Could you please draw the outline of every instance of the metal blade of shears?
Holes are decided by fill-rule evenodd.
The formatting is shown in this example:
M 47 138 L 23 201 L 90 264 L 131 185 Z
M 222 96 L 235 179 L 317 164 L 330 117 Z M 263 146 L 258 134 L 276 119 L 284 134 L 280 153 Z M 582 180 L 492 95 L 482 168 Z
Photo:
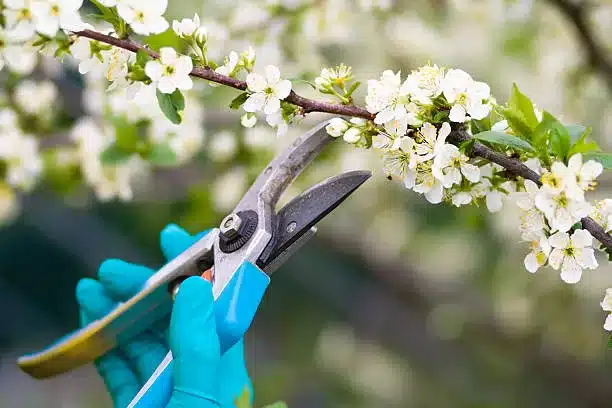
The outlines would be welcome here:
M 367 180 L 372 176 L 370 171 L 351 171 L 327 179 L 313 186 L 290 201 L 277 213 L 275 231 L 273 239 L 268 245 L 258 260 L 257 264 L 268 273 L 272 272 L 269 267 L 283 253 L 305 234 L 310 231 L 312 227 L 337 207 Z

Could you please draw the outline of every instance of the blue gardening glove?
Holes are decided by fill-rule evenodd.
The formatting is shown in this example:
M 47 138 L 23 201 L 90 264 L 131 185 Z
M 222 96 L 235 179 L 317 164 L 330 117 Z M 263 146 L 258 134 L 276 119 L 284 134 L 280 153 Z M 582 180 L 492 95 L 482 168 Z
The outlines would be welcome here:
M 234 399 L 240 396 L 247 387 L 252 399 L 252 386 L 245 366 L 243 341 L 241 340 L 224 354 L 220 356 L 220 347 L 216 329 L 212 288 L 209 282 L 199 277 L 191 277 L 183 282 L 176 297 L 170 320 L 160 321 L 154 326 L 96 360 L 95 364 L 108 389 L 116 408 L 125 408 L 155 370 L 170 348 L 174 358 L 174 389 L 168 408 L 183 408 L 234 407 Z M 132 264 L 116 259 L 103 261 L 99 269 L 98 280 L 84 278 L 77 284 L 76 295 L 80 308 L 81 324 L 85 325 L 108 314 L 120 301 L 125 301 L 138 292 L 145 282 L 155 271 L 146 267 Z M 178 226 L 170 224 L 161 233 L 161 250 L 169 262 L 207 233 L 205 232 L 192 236 Z M 169 348 L 166 333 L 169 327 Z

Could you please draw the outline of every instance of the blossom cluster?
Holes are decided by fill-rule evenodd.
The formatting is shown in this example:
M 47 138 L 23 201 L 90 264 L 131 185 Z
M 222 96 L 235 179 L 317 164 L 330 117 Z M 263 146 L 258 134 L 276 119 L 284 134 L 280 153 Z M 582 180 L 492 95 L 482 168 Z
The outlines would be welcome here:
M 491 213 L 502 210 L 504 201 L 513 201 L 520 210 L 518 223 L 522 239 L 530 243 L 531 250 L 524 260 L 525 268 L 532 274 L 545 265 L 559 271 L 563 282 L 573 284 L 579 281 L 584 269 L 594 269 L 598 266 L 593 246 L 593 236 L 579 224 L 582 218 L 592 216 L 608 231 L 612 226 L 612 199 L 592 204 L 586 199 L 586 193 L 594 189 L 597 177 L 603 172 L 603 164 L 594 160 L 584 160 L 580 150 L 574 154 L 565 151 L 566 160 L 550 160 L 548 153 L 543 157 L 551 162 L 544 166 L 531 145 L 522 142 L 503 116 L 482 133 L 499 139 L 481 139 L 487 141 L 503 141 L 506 148 L 505 153 L 519 157 L 525 165 L 541 177 L 541 187 L 531 180 L 508 176 L 504 168 L 488 161 L 471 159 L 469 153 L 470 147 L 450 143 L 452 131 L 463 131 L 476 138 L 485 137 L 473 132 L 472 124 L 496 116 L 506 108 L 497 105 L 487 84 L 473 80 L 471 76 L 462 70 L 441 68 L 436 65 L 427 65 L 411 72 L 403 82 L 400 72 L 384 71 L 379 80 L 369 80 L 366 105 L 369 112 L 375 115 L 376 134 L 372 138 L 372 146 L 382 153 L 385 173 L 390 177 L 401 179 L 406 188 L 421 194 L 432 204 L 449 202 L 456 206 L 484 203 Z M 361 143 L 373 128 L 335 117 L 326 128 L 332 137 L 342 137 L 347 143 Z M 525 115 L 545 125 L 543 113 L 534 107 Z M 612 312 L 610 293 L 602 306 Z M 612 317 L 605 327 L 612 331 Z M 574 144 L 584 148 L 583 140 Z M 550 117 L 546 115 L 546 120 L 555 123 Z M 521 149 L 512 150 L 513 144 Z M 553 126 L 554 132 L 562 132 Z
M 0 219 L 6 219 L 13 216 L 18 205 L 17 192 L 30 192 L 38 181 L 42 173 L 43 167 L 43 162 L 39 152 L 39 144 L 37 139 L 33 136 L 24 132 L 20 127 L 18 114 L 10 108 L 1 108 L 0 114 Z

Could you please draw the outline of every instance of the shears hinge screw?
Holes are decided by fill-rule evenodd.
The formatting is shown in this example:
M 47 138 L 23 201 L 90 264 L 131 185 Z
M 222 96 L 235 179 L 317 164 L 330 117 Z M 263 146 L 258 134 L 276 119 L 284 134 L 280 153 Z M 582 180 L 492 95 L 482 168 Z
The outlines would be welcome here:
M 220 227 L 220 231 L 226 238 L 230 239 L 236 236 L 239 232 L 242 221 L 241 217 L 237 213 L 232 213 L 225 217 L 222 222 Z
M 258 222 L 257 212 L 251 210 L 247 210 L 237 213 L 233 213 L 224 218 L 220 226 L 219 243 L 219 248 L 225 253 L 230 253 L 236 251 L 246 244 L 255 232 L 257 228 Z

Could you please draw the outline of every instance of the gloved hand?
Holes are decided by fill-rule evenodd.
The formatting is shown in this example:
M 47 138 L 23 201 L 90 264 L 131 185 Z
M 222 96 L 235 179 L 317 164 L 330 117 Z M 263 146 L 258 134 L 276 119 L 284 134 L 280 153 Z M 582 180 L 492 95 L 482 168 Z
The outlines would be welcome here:
M 247 386 L 252 399 L 252 387 L 244 362 L 244 349 L 242 339 L 224 354 L 220 356 L 220 347 L 216 329 L 212 288 L 209 282 L 199 277 L 190 277 L 182 283 L 175 300 L 170 320 L 161 321 L 155 326 L 133 338 L 130 342 L 123 344 L 96 360 L 95 364 L 108 389 L 116 408 L 125 408 L 154 371 L 168 351 L 167 331 L 169 322 L 169 345 L 174 357 L 174 389 L 168 408 L 180 408 L 234 407 L 234 399 L 240 396 Z M 119 301 L 125 301 L 139 291 L 146 280 L 155 272 L 151 269 L 116 259 L 103 261 L 98 272 L 98 280 L 84 278 L 77 284 L 76 295 L 80 308 L 81 324 L 85 325 L 105 315 L 114 308 Z M 192 236 L 178 226 L 170 224 L 161 233 L 161 249 L 167 260 L 173 259 L 207 232 Z

